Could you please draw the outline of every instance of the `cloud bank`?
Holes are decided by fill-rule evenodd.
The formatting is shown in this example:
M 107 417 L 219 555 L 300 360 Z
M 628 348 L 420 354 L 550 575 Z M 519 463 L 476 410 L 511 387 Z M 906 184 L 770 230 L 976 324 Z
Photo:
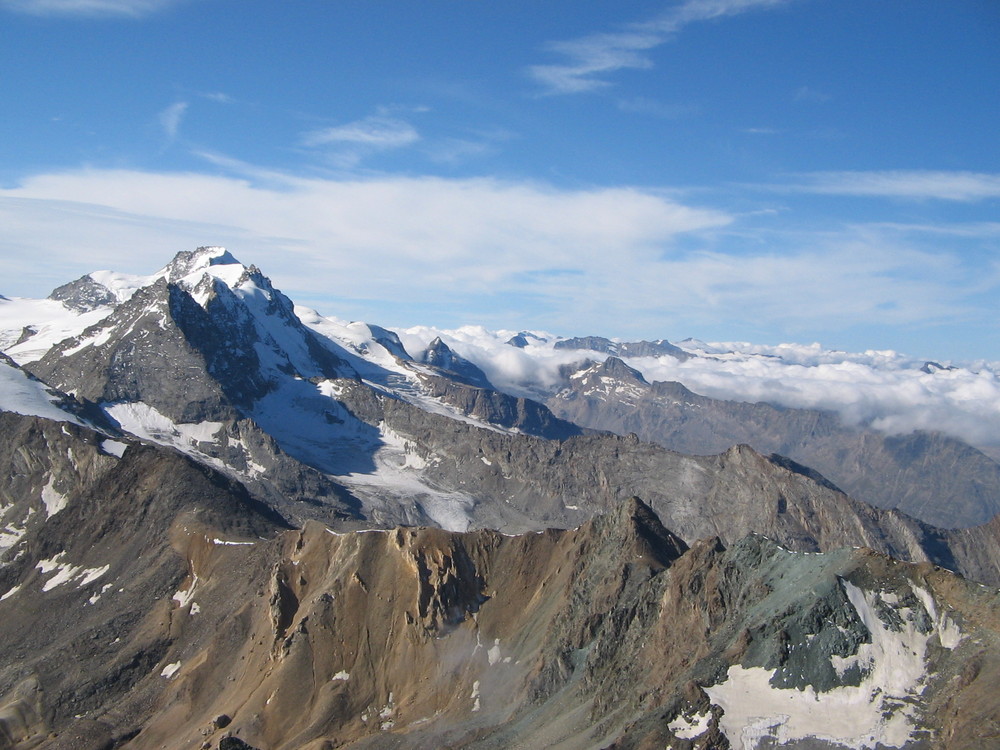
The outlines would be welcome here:
M 791 191 L 821 194 L 920 200 L 938 200 L 962 202 L 971 202 L 1000 198 L 1000 174 L 982 173 L 962 171 L 897 170 L 893 171 L 818 172 L 802 175 L 801 181 L 786 188 Z
M 678 381 L 695 392 L 712 398 L 752 402 L 762 401 L 794 408 L 825 409 L 839 414 L 848 424 L 869 426 L 889 434 L 906 434 L 916 430 L 941 431 L 980 446 L 1000 446 L 1000 362 L 972 362 L 951 370 L 922 369 L 925 363 L 893 351 L 844 352 L 826 349 L 818 344 L 762 346 L 741 342 L 714 343 L 683 342 L 679 345 L 703 355 L 682 362 L 672 357 L 629 358 L 628 364 L 641 371 L 648 381 Z M 522 349 L 504 344 L 514 331 L 490 331 L 473 325 L 452 330 L 418 327 L 398 331 L 409 353 L 420 353 L 437 335 L 456 351 L 481 367 L 494 384 L 504 390 L 537 398 L 559 387 L 559 367 L 605 357 L 596 353 L 553 349 L 551 333 L 534 332 L 547 343 L 536 341 Z
M 242 176 L 95 169 L 37 175 L 0 192 L 0 219 L 5 231 L 5 254 L 0 260 L 5 295 L 40 296 L 71 278 L 102 267 L 144 274 L 180 250 L 207 244 L 226 245 L 247 262 L 257 263 L 299 302 L 330 313 L 387 325 L 427 322 L 450 328 L 471 321 L 498 327 L 545 327 L 571 336 L 589 333 L 652 338 L 722 329 L 743 337 L 754 333 L 745 323 L 783 331 L 782 337 L 816 336 L 815 330 L 841 330 L 852 325 L 924 325 L 989 320 L 987 298 L 1000 287 L 1000 263 L 984 264 L 943 247 L 936 237 L 892 227 L 848 227 L 836 231 L 774 236 L 747 224 L 753 220 L 716 207 L 692 204 L 653 190 L 630 187 L 562 189 L 539 182 L 425 177 L 301 178 L 212 157 L 226 171 L 242 170 Z

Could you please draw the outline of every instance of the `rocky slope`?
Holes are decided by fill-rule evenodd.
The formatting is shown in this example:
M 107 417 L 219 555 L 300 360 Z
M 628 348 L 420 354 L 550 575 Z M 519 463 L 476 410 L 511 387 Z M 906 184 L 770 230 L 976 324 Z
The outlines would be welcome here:
M 943 531 L 894 510 L 880 510 L 850 498 L 810 469 L 780 457 L 765 457 L 747 446 L 737 446 L 718 456 L 686 456 L 631 437 L 583 436 L 559 442 L 486 430 L 419 410 L 412 405 L 356 387 L 346 387 L 340 392 L 346 406 L 359 420 L 386 425 L 403 438 L 431 484 L 458 494 L 473 525 L 523 531 L 545 526 L 570 527 L 635 495 L 644 499 L 673 531 L 688 542 L 715 536 L 730 544 L 750 533 L 761 533 L 798 552 L 827 551 L 845 546 L 867 547 L 909 561 L 932 561 L 980 581 L 1000 584 L 998 559 L 969 540 L 978 539 L 988 549 L 998 548 L 1000 525 L 993 523 L 961 531 Z
M 647 383 L 640 373 L 613 356 L 602 363 L 591 364 L 568 377 L 566 387 L 546 402 L 556 415 L 582 426 L 624 434 L 634 433 L 644 439 L 683 453 L 714 454 L 740 442 L 751 445 L 759 452 L 780 454 L 816 469 L 851 496 L 882 508 L 897 508 L 926 522 L 945 527 L 962 527 L 984 523 L 1000 512 L 1000 464 L 961 440 L 939 434 L 918 432 L 896 437 L 845 425 L 835 414 L 813 410 L 780 408 L 768 404 L 717 400 L 701 396 L 674 382 Z
M 279 515 L 252 499 L 243 487 L 175 452 L 131 442 L 111 444 L 105 436 L 74 424 L 2 412 L 0 418 L 2 480 L 0 498 L 8 522 L 12 514 L 25 519 L 19 537 L 0 555 L 0 653 L 0 696 L 0 747 L 31 747 L 45 742 L 50 730 L 73 729 L 51 747 L 105 748 L 112 733 L 109 727 L 86 720 L 73 720 L 124 699 L 151 700 L 140 688 L 169 646 L 170 598 L 188 572 L 184 558 L 171 545 L 173 538 L 201 533 L 205 540 L 257 539 L 288 527 Z
M 82 481 L 59 513 L 27 538 L 18 559 L 3 568 L 0 747 L 89 750 L 108 747 L 291 750 L 343 747 L 765 748 L 779 739 L 809 748 L 980 747 L 996 740 L 995 681 L 1000 674 L 1000 594 L 928 565 L 905 565 L 863 549 L 809 555 L 791 552 L 755 534 L 728 547 L 709 539 L 689 548 L 636 499 L 626 501 L 575 529 L 510 536 L 487 530 L 460 534 L 425 527 L 337 534 L 317 522 L 289 532 L 225 478 L 163 449 L 131 446 L 119 458 L 92 456 L 102 466 L 92 485 Z M 88 435 L 52 434 L 51 462 L 67 448 L 85 455 Z M 17 417 L 21 430 L 53 430 L 33 417 Z

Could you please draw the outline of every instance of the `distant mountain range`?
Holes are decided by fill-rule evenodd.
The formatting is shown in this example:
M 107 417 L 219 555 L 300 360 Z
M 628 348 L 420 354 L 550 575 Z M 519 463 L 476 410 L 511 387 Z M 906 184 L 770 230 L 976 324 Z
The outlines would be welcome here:
M 712 355 L 700 345 L 516 334 L 488 353 L 434 336 L 416 351 L 407 332 L 328 318 L 291 303 L 260 270 L 211 247 L 183 253 L 148 278 L 100 271 L 59 287 L 48 300 L 0 300 L 0 599 L 0 748 L 68 748 L 587 747 L 766 748 L 982 747 L 997 737 L 1000 622 L 1000 465 L 969 444 L 941 433 L 890 434 L 847 424 L 833 412 L 707 398 L 676 382 L 650 382 L 629 363 L 663 356 L 681 362 Z M 496 381 L 495 350 L 565 360 L 515 389 Z

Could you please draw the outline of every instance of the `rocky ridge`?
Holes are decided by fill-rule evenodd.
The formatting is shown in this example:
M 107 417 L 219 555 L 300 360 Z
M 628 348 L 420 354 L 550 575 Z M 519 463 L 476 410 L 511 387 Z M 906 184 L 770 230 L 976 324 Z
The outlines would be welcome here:
M 928 565 L 906 565 L 866 550 L 845 549 L 825 554 L 796 554 L 756 534 L 728 546 L 711 539 L 689 546 L 664 528 L 648 505 L 630 498 L 577 528 L 511 536 L 487 530 L 459 534 L 431 528 L 339 533 L 315 522 L 290 531 L 226 478 L 164 449 L 130 445 L 120 458 L 101 454 L 89 435 L 30 417 L 16 417 L 12 428 L 47 431 L 51 465 L 68 449 L 80 456 L 81 475 L 59 514 L 26 538 L 20 558 L 3 568 L 0 633 L 7 656 L 0 672 L 0 727 L 16 748 L 181 748 L 476 747 L 732 747 L 752 729 L 760 744 L 779 737 L 802 737 L 809 747 L 873 747 L 879 742 L 914 748 L 945 742 L 948 747 L 971 747 L 992 740 L 994 681 L 1000 671 L 1000 594 Z M 751 720 L 738 696 L 749 679 L 769 697 Z M 845 730 L 837 718 L 848 701 L 857 719 Z M 905 675 L 890 664 L 908 652 Z M 44 631 L 36 627 L 41 611 L 48 612 Z
M 945 527 L 971 526 L 987 522 L 1000 511 L 1000 464 L 961 440 L 936 433 L 917 432 L 899 437 L 845 425 L 832 413 L 813 410 L 781 408 L 769 404 L 717 400 L 698 395 L 676 382 L 647 383 L 640 373 L 615 356 L 601 363 L 589 363 L 567 378 L 566 387 L 545 402 L 557 416 L 582 426 L 622 434 L 634 433 L 643 439 L 683 453 L 716 454 L 736 443 L 751 444 L 758 452 L 780 454 L 817 470 L 853 497 L 883 508 L 897 508 L 926 522 Z

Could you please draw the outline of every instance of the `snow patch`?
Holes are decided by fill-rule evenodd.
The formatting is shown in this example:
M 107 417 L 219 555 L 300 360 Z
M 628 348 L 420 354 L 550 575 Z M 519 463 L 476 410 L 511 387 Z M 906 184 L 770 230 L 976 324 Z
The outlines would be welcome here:
M 32 509 L 30 509 L 28 517 L 25 518 L 23 524 L 19 526 L 12 523 L 5 524 L 0 530 L 0 553 L 17 545 L 20 541 L 27 533 L 27 521 Z
M 494 640 L 494 644 L 487 652 L 488 662 L 491 666 L 501 661 L 502 655 L 501 656 L 500 642 L 499 638 Z
M 65 562 L 64 558 L 66 553 L 62 551 L 53 558 L 42 560 L 37 563 L 36 567 L 44 575 L 55 574 L 52 578 L 48 579 L 42 588 L 42 592 L 47 592 L 59 586 L 70 583 L 76 583 L 79 588 L 95 581 L 108 572 L 110 565 L 106 565 L 96 568 L 84 568 Z
M 41 495 L 41 499 L 45 507 L 47 516 L 52 517 L 66 507 L 69 499 L 54 488 L 55 480 L 55 476 L 50 476 L 48 483 L 42 488 Z
M 213 538 L 209 540 L 212 544 L 224 546 L 251 546 L 256 543 L 252 541 L 234 541 L 224 540 L 217 538 Z
M 113 584 L 105 584 L 98 592 L 91 596 L 88 600 L 88 604 L 94 605 L 105 593 L 113 587 Z
M 935 628 L 924 634 L 918 626 L 919 614 L 906 607 L 896 609 L 904 624 L 898 632 L 887 628 L 877 613 L 879 594 L 864 591 L 844 579 L 842 583 L 846 595 L 870 634 L 871 642 L 859 645 L 856 655 L 831 660 L 840 675 L 853 666 L 860 668 L 863 678 L 859 686 L 844 686 L 818 693 L 810 686 L 801 689 L 779 689 L 769 683 L 775 671 L 756 667 L 730 666 L 725 682 L 705 689 L 712 701 L 724 709 L 720 727 L 733 744 L 740 743 L 744 750 L 753 750 L 765 742 L 783 744 L 800 739 L 817 738 L 859 750 L 880 746 L 900 748 L 912 739 L 916 730 L 915 705 L 927 682 L 926 650 L 928 642 L 936 631 L 942 644 L 956 643 L 960 635 L 952 622 L 938 615 L 931 594 L 912 588 L 935 623 Z
M 52 347 L 63 340 L 79 336 L 87 328 L 98 323 L 111 312 L 110 308 L 104 307 L 85 313 L 70 310 L 57 300 L 42 299 L 13 298 L 0 300 L 0 348 L 17 363 L 22 365 L 39 360 Z M 19 343 L 25 328 L 36 331 Z
M 160 675 L 170 680 L 177 672 L 181 666 L 181 662 L 177 661 L 166 665 L 161 671 Z
M 21 588 L 23 584 L 20 584 L 10 589 L 0 597 L 0 601 L 3 601 L 15 595 Z
M 699 736 L 709 729 L 712 716 L 711 712 L 706 708 L 702 713 L 690 716 L 680 715 L 667 725 L 678 739 L 693 739 Z
M 50 393 L 44 384 L 31 378 L 21 369 L 0 360 L 0 411 L 6 411 L 27 416 L 36 416 L 59 422 L 70 422 L 78 425 L 85 426 L 80 419 L 57 406 L 58 398 Z
M 197 574 L 194 574 L 188 588 L 179 590 L 172 596 L 172 600 L 177 602 L 179 608 L 182 608 L 193 602 L 194 595 L 198 582 L 198 578 Z
M 107 454 L 115 456 L 119 458 L 123 457 L 124 452 L 128 446 L 126 443 L 110 439 L 107 439 L 102 441 L 100 446 L 101 450 Z
M 149 405 L 142 402 L 122 402 L 105 406 L 105 411 L 124 429 L 140 437 L 157 442 L 186 447 L 203 442 L 212 442 L 223 425 L 222 422 L 176 423 Z
M 331 681 L 347 681 L 350 677 L 350 673 L 346 671 L 342 670 L 335 674 L 331 677 Z

